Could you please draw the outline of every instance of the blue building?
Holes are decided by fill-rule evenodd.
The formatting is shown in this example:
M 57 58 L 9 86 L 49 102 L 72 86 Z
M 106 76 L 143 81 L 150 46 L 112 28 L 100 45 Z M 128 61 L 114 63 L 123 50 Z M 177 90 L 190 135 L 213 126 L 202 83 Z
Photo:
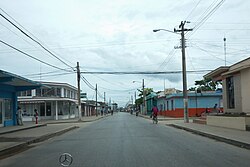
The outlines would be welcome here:
M 17 92 L 22 91 L 29 90 L 38 88 L 42 85 L 40 83 L 32 81 L 17 75 L 1 70 L 0 71 L 0 127 L 5 126 L 11 126 L 16 125 L 16 120 L 17 102 Z
M 217 104 L 220 109 L 223 110 L 222 97 L 222 92 L 217 92 L 213 91 L 211 92 L 200 92 L 202 93 L 190 92 L 188 94 L 188 108 L 189 116 L 193 117 L 196 116 L 200 116 L 206 109 L 211 111 L 212 110 L 213 110 L 214 105 Z M 159 98 L 157 102 L 158 108 L 160 108 L 160 114 L 165 116 L 174 117 L 183 117 L 184 113 L 183 106 L 184 106 L 183 99 L 183 94 L 181 93 L 173 93 L 175 94 L 170 94 L 163 98 L 164 97 Z

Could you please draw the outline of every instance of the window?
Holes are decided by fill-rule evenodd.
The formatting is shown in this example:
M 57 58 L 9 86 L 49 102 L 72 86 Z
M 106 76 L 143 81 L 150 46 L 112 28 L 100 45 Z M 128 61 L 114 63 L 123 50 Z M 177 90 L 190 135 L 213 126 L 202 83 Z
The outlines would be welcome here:
M 232 109 L 235 108 L 235 104 L 234 91 L 234 82 L 233 77 L 230 77 L 226 79 L 227 94 L 227 98 L 228 108 Z
M 167 101 L 167 112 L 169 109 L 169 101 Z
M 36 89 L 36 96 L 41 96 L 41 89 Z
M 61 97 L 61 88 L 56 88 L 56 95 L 57 97 Z
M 46 103 L 46 116 L 51 116 L 51 102 L 47 102 L 49 103 Z
M 175 101 L 171 100 L 171 110 L 174 110 L 174 102 Z
M 160 104 L 160 111 L 163 111 L 163 104 Z
M 17 93 L 17 96 L 31 96 L 32 95 L 31 90 L 26 90 L 28 91 L 22 91 Z
M 65 91 L 68 91 L 64 88 L 63 87 L 64 91 L 64 97 L 68 97 L 66 95 L 67 92 Z
M 67 90 L 67 97 L 70 98 L 70 90 Z
M 26 92 L 26 96 L 31 96 L 31 90 L 27 90 Z
M 45 116 L 45 103 L 41 103 L 40 106 L 40 116 Z
M 4 103 L 3 101 L 4 106 L 5 118 L 5 120 L 9 120 L 13 119 L 13 115 L 12 104 L 12 100 L 10 99 L 4 99 Z

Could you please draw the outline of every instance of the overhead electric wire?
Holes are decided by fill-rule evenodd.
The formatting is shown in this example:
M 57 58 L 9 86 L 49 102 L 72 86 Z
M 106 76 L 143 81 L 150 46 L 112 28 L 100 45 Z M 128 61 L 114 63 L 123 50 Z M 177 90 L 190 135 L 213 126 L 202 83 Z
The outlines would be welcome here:
M 193 48 L 196 48 L 208 54 L 209 55 L 214 57 L 220 60 L 225 61 L 223 58 L 218 57 L 212 54 L 210 54 L 212 53 L 207 50 L 202 48 L 197 45 L 195 45 L 197 46 Z M 233 64 L 231 63 L 233 62 L 229 62 L 227 59 L 226 62 Z
M 137 87 L 133 89 L 119 90 L 111 89 L 100 86 L 99 85 L 100 88 L 111 91 L 118 92 L 127 92 L 136 90 L 140 88 L 142 87 Z
M 0 22 L 0 24 L 14 34 L 29 44 L 35 47 L 36 47 L 36 46 L 27 40 L 20 36 L 15 32 Z M 1 50 L 1 52 L 2 52 L 2 51 Z
M 66 73 L 52 74 L 48 75 L 36 76 L 31 76 L 28 78 L 34 78 L 32 79 L 37 78 L 43 77 L 44 78 L 45 78 L 57 76 L 61 76 L 65 75 L 74 74 L 74 72 L 68 72 Z
M 187 20 L 192 14 L 198 6 L 202 0 L 199 0 L 198 2 L 191 11 L 188 15 L 185 20 Z
M 42 72 L 38 73 L 26 74 L 22 75 L 26 77 L 35 76 L 39 76 L 44 75 L 57 73 L 62 71 L 60 70 L 54 70 L 56 71 Z M 70 72 L 73 73 L 77 73 L 75 72 Z M 70 69 L 68 68 L 64 70 Z
M 120 87 L 123 85 L 122 83 L 118 82 L 117 83 L 119 83 L 119 85 L 115 83 L 113 83 L 105 79 L 104 79 L 97 75 L 93 74 L 93 76 L 94 76 L 112 85 L 116 85 Z M 88 71 L 86 69 L 83 70 Z M 82 67 L 82 69 L 83 69 L 83 68 Z
M 0 12 L 0 16 L 4 18 L 6 20 L 17 29 L 22 33 L 33 41 L 35 42 L 46 51 L 58 60 L 67 66 L 71 68 L 72 68 L 73 72 L 74 70 L 74 68 L 66 63 L 53 53 L 41 44 L 40 42 L 33 38 L 25 32 L 10 20 L 1 13 Z M 4 10 L 2 9 L 1 9 L 2 11 Z
M 33 59 L 49 66 L 57 69 L 69 72 L 69 71 L 62 68 L 60 68 L 54 65 L 50 64 L 35 57 L 19 49 L 18 49 L 11 45 L 1 40 L 0 41 L 0 42 L 9 47 L 27 56 Z M 71 70 L 70 72 L 72 72 Z
M 217 0 L 215 0 L 209 7 L 201 16 L 201 18 L 200 16 L 201 20 L 197 22 L 199 23 L 194 27 L 192 32 L 191 33 L 190 32 L 188 37 L 187 35 L 187 38 L 194 34 L 206 21 L 207 20 L 212 16 L 215 11 L 219 9 L 219 8 L 225 1 L 226 0 L 221 0 L 218 4 L 214 6 L 214 4 L 217 4 L 215 3 L 219 1 Z M 186 32 L 188 33 L 188 31 Z M 209 13 L 206 13 L 207 12 Z
M 153 71 L 155 72 L 150 71 L 146 72 L 144 71 L 124 72 L 125 71 L 121 72 L 123 71 L 119 72 L 109 72 L 111 71 L 102 72 L 98 71 L 100 72 L 82 72 L 80 73 L 87 74 L 103 74 L 118 75 L 134 75 L 139 74 L 146 75 L 150 75 L 155 74 L 153 75 L 166 74 L 171 74 L 182 73 L 181 69 L 180 71 Z M 189 73 L 204 72 L 213 71 L 211 70 L 198 70 L 194 71 L 186 71 Z
M 82 80 L 90 89 L 95 90 L 97 89 L 91 84 L 89 82 L 85 77 L 81 75 L 81 78 Z

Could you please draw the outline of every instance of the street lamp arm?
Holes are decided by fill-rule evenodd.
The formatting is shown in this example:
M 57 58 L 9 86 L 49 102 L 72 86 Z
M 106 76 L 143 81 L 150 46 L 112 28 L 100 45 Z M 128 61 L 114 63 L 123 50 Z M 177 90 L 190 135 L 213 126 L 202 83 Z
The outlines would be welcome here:
M 171 32 L 169 33 L 179 34 L 179 33 L 165 29 L 154 29 L 153 32 L 164 31 Z

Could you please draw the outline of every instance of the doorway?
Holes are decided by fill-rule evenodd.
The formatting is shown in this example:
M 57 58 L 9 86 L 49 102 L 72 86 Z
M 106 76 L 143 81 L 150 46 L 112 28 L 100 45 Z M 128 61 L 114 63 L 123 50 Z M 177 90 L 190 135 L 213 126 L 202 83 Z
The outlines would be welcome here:
M 3 100 L 0 99 L 0 127 L 3 127 L 4 123 L 4 119 L 3 121 L 4 115 L 4 111 L 3 113 L 4 109 L 4 105 Z

